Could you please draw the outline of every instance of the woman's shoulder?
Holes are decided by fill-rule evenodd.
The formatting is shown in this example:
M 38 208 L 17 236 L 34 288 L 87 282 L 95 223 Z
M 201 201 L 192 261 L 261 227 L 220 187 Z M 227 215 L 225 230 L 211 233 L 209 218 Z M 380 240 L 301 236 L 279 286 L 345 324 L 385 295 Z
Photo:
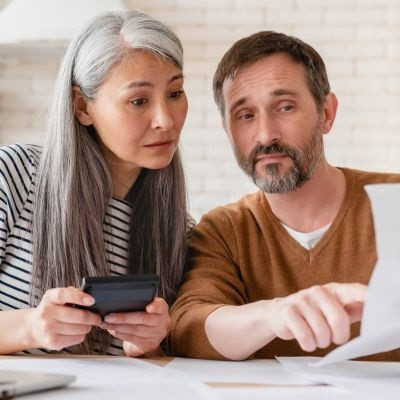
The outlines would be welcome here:
M 34 181 L 42 149 L 40 146 L 36 145 L 15 144 L 10 146 L 0 147 L 0 186 L 4 189 L 8 188 L 20 191 L 22 188 L 25 192 L 31 186 Z
M 0 154 L 1 166 L 5 168 L 10 167 L 23 167 L 31 169 L 33 166 L 36 170 L 40 157 L 42 153 L 42 147 L 38 145 L 34 144 L 14 144 L 9 146 L 0 147 Z
M 38 145 L 30 144 L 14 144 L 8 146 L 0 147 L 0 159 L 3 163 L 8 164 L 12 164 L 17 161 L 26 165 L 30 164 L 30 165 L 38 163 L 42 152 L 42 147 Z

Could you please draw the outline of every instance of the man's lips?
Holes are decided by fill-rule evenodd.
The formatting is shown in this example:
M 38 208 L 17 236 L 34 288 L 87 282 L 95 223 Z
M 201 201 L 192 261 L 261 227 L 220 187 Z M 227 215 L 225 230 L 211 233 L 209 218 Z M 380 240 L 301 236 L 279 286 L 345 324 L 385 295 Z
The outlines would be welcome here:
M 279 162 L 280 161 L 289 156 L 288 155 L 287 153 L 274 153 L 272 154 L 266 154 L 260 155 L 256 157 L 256 163 L 261 163 L 266 164 Z

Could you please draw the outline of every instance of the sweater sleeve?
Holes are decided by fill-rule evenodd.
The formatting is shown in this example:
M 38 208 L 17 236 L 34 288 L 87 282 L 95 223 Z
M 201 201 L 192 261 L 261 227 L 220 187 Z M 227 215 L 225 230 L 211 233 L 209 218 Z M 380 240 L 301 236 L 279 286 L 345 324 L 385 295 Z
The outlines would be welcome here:
M 205 321 L 210 314 L 218 308 L 225 305 L 241 305 L 246 303 L 246 294 L 244 285 L 241 279 L 240 272 L 237 261 L 237 255 L 234 231 L 232 223 L 221 207 L 205 215 L 200 222 L 193 230 L 189 249 L 188 262 L 188 269 L 185 275 L 178 297 L 171 310 L 171 326 L 169 338 L 169 347 L 173 355 L 198 358 L 225 359 L 210 345 L 205 332 Z

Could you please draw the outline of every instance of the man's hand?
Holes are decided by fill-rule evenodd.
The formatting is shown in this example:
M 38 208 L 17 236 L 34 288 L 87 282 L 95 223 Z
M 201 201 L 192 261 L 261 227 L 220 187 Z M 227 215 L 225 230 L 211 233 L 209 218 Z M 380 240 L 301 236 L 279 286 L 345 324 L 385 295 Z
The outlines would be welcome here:
M 105 324 L 103 327 L 109 331 L 113 336 L 123 341 L 123 347 L 127 356 L 136 357 L 157 349 L 162 341 L 166 337 L 170 322 L 168 305 L 163 298 L 155 298 L 153 302 L 147 305 L 145 312 L 137 312 L 115 313 L 110 314 L 105 317 Z
M 212 346 L 221 354 L 227 358 L 234 360 L 241 360 L 247 358 L 276 338 L 287 340 L 296 339 L 304 351 L 311 352 L 318 348 L 326 348 L 332 343 L 341 344 L 349 340 L 351 323 L 360 320 L 368 286 L 356 283 L 346 284 L 330 283 L 320 286 L 315 286 L 305 289 L 283 298 L 277 298 L 270 300 L 263 300 L 238 306 L 222 306 L 211 313 L 207 318 L 205 324 L 206 335 Z
M 265 319 L 266 331 L 272 331 L 273 335 L 285 340 L 296 339 L 304 351 L 311 352 L 319 348 L 326 348 L 332 343 L 339 345 L 349 340 L 351 323 L 360 320 L 362 315 L 362 307 L 366 296 L 367 286 L 356 283 L 348 284 L 331 283 L 321 286 L 313 286 L 283 298 L 277 298 L 265 303 Z
M 47 290 L 44 295 L 39 305 L 35 308 L 31 309 L 27 322 L 27 335 L 30 348 L 45 348 L 51 350 L 59 350 L 83 342 L 86 336 L 91 330 L 93 325 L 100 326 L 101 322 L 101 318 L 96 314 L 89 311 L 76 308 L 69 306 L 72 304 L 88 306 L 94 304 L 94 299 L 89 295 L 74 287 L 67 288 L 56 288 Z

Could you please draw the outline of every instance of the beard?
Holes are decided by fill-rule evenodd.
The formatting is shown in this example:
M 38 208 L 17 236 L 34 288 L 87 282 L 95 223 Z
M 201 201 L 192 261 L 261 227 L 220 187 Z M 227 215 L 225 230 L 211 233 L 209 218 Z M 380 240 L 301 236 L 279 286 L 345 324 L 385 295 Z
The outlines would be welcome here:
M 285 193 L 293 191 L 300 187 L 311 178 L 324 153 L 322 134 L 319 126 L 314 129 L 309 141 L 302 147 L 297 148 L 288 145 L 282 142 L 275 143 L 268 146 L 260 144 L 254 147 L 248 156 L 245 155 L 235 148 L 235 154 L 239 165 L 247 175 L 251 177 L 260 190 L 266 193 Z M 269 164 L 264 167 L 265 174 L 259 174 L 256 169 L 256 164 L 260 155 L 277 154 L 286 154 L 292 161 L 292 166 L 286 171 L 282 171 L 282 165 L 278 162 Z

